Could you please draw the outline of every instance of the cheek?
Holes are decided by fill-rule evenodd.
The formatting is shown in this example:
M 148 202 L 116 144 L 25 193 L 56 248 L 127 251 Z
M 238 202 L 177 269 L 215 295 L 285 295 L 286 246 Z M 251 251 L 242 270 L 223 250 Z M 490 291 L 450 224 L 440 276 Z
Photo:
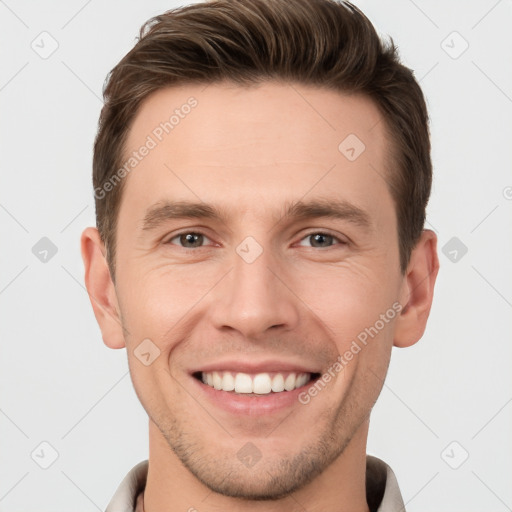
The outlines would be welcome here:
M 358 337 L 364 340 L 364 334 L 368 329 L 372 330 L 376 323 L 379 334 L 386 335 L 391 331 L 392 321 L 396 316 L 393 305 L 397 298 L 397 285 L 390 273 L 378 272 L 371 266 L 364 267 L 360 265 L 346 265 L 337 267 L 325 266 L 312 272 L 301 272 L 301 275 L 309 275 L 308 279 L 296 284 L 299 288 L 297 294 L 316 315 L 336 342 L 338 351 L 346 350 L 346 345 Z M 381 325 L 381 315 L 385 315 L 385 324 Z
M 119 301 L 126 333 L 125 337 L 133 385 L 141 402 L 147 411 L 159 410 L 168 398 L 168 390 L 173 389 L 173 399 L 181 396 L 181 389 L 176 384 L 170 373 L 172 368 L 180 365 L 174 349 L 179 346 L 183 349 L 192 333 L 200 323 L 205 314 L 204 307 L 206 297 L 222 276 L 211 266 L 196 267 L 160 265 L 149 267 L 124 264 L 125 273 L 119 278 L 120 287 L 118 291 Z M 148 356 L 143 355 L 149 352 L 152 362 L 146 366 Z M 174 365 L 170 364 L 170 358 L 174 358 Z
M 161 351 L 167 351 L 172 347 L 173 341 L 182 335 L 183 326 L 187 324 L 201 306 L 201 301 L 213 288 L 218 279 L 216 271 L 211 267 L 196 268 L 164 265 L 154 268 L 138 268 L 134 265 L 125 269 L 130 271 L 119 280 L 120 283 L 130 283 L 118 291 L 122 299 L 121 309 L 124 315 L 126 326 L 130 333 L 131 343 L 135 342 L 139 339 L 150 338 L 157 343 Z

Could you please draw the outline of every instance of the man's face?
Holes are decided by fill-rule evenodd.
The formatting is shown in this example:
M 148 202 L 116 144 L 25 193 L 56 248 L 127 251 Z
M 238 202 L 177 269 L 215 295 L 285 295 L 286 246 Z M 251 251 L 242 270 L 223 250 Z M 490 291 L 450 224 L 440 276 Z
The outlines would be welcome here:
M 325 470 L 353 440 L 361 443 L 371 409 L 381 389 L 389 361 L 396 319 L 389 312 L 401 297 L 404 279 L 400 271 L 395 209 L 387 183 L 388 144 L 379 112 L 369 99 L 314 88 L 269 83 L 248 89 L 230 84 L 173 88 L 156 92 L 141 106 L 127 140 L 126 157 L 152 139 L 157 143 L 127 176 L 118 218 L 116 268 L 116 292 L 134 387 L 150 418 L 179 459 L 201 481 L 218 493 L 256 498 L 275 497 L 300 487 Z M 172 205 L 199 202 L 203 216 L 182 216 Z M 179 120 L 167 134 L 156 128 L 180 108 Z M 315 203 L 338 210 L 337 216 L 306 206 Z M 330 372 L 331 377 L 309 393 L 317 378 Z M 191 96 L 198 102 L 193 108 L 181 108 Z M 217 389 L 221 383 L 227 390 L 234 384 L 240 392 Z M 335 364 L 340 354 L 344 360 L 341 368 Z M 207 215 L 211 207 L 220 217 Z M 343 355 L 352 348 L 353 359 Z

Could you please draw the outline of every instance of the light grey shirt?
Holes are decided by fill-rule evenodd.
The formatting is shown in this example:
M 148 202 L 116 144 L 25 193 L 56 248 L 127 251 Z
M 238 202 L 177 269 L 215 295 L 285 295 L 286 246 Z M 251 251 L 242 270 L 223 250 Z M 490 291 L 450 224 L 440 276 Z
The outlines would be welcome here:
M 389 466 L 377 457 L 367 455 L 366 488 L 367 501 L 371 512 L 405 512 L 405 508 L 395 475 Z M 144 512 L 143 503 L 143 493 L 146 482 L 148 467 L 147 460 L 136 465 L 126 476 L 119 486 L 105 512 Z

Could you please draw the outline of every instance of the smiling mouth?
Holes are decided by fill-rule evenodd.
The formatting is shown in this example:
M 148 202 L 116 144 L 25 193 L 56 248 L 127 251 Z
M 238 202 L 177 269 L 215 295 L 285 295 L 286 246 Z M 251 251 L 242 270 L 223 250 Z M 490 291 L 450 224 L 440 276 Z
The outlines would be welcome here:
M 194 372 L 193 377 L 216 390 L 230 392 L 238 394 L 257 396 L 286 392 L 295 390 L 306 385 L 320 377 L 320 373 L 274 372 L 251 374 L 241 372 L 221 371 L 211 371 L 207 372 Z

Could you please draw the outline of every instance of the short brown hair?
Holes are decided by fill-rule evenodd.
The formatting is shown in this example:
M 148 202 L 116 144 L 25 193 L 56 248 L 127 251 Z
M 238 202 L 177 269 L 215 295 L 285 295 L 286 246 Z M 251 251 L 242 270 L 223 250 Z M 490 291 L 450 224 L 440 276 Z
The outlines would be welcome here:
M 423 230 L 426 207 L 430 193 L 432 177 L 428 115 L 423 94 L 410 69 L 401 64 L 393 40 L 385 43 L 380 39 L 371 23 L 360 10 L 348 2 L 339 3 L 333 0 L 215 0 L 174 9 L 153 18 L 141 27 L 139 41 L 108 75 L 104 90 L 104 105 L 100 115 L 99 128 L 94 147 L 93 168 L 97 227 L 107 250 L 107 259 L 113 280 L 115 269 L 116 224 L 124 180 L 105 193 L 106 187 L 122 164 L 125 143 L 134 118 L 143 100 L 159 89 L 176 85 L 230 81 L 241 85 L 273 80 L 285 81 L 351 93 L 359 93 L 373 100 L 383 116 L 391 146 L 392 162 L 386 179 L 396 207 L 401 271 L 405 272 L 411 253 Z

